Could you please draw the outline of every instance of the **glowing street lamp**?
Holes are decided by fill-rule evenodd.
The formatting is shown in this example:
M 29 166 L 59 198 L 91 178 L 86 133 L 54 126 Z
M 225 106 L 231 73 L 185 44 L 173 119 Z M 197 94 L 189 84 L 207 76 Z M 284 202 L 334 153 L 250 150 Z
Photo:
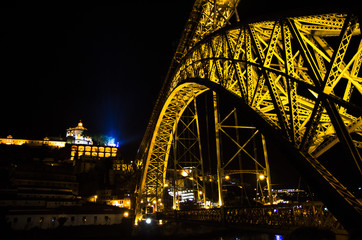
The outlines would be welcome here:
M 260 180 L 264 180 L 265 179 L 265 175 L 264 174 L 260 174 L 259 177 Z

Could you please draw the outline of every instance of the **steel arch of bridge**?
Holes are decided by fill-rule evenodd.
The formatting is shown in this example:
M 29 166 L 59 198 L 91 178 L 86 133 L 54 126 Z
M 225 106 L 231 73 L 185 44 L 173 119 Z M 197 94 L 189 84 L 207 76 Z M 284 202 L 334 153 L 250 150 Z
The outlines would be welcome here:
M 326 187 L 330 192 L 325 191 L 325 198 L 334 214 L 348 227 L 356 224 L 346 218 L 361 219 L 362 210 L 361 203 L 316 159 L 322 154 L 339 142 L 343 145 L 346 153 L 354 163 L 358 173 L 355 181 L 361 181 L 361 156 L 357 148 L 361 143 L 351 135 L 361 136 L 361 103 L 354 104 L 350 101 L 353 95 L 362 95 L 362 79 L 358 76 L 362 59 L 362 43 L 352 50 L 349 43 L 360 35 L 359 23 L 353 15 L 339 14 L 327 14 L 323 15 L 287 18 L 276 21 L 261 22 L 243 25 L 237 24 L 222 28 L 218 27 L 215 32 L 201 37 L 181 54 L 182 58 L 177 59 L 177 67 L 173 69 L 170 84 L 162 91 L 166 96 L 165 101 L 160 103 L 162 107 L 154 126 L 148 146 L 145 150 L 142 179 L 138 192 L 138 202 L 142 197 L 157 202 L 162 195 L 170 147 L 177 123 L 187 105 L 196 97 L 213 85 L 237 99 L 239 103 L 248 109 L 253 117 L 260 119 L 261 124 L 278 136 L 285 145 L 299 160 L 306 173 L 313 175 L 312 180 L 319 181 L 320 189 Z M 329 43 L 332 38 L 336 39 L 333 46 Z M 332 197 L 337 202 L 327 201 Z M 198 78 L 197 82 L 191 81 Z M 362 223 L 358 219 L 357 224 Z

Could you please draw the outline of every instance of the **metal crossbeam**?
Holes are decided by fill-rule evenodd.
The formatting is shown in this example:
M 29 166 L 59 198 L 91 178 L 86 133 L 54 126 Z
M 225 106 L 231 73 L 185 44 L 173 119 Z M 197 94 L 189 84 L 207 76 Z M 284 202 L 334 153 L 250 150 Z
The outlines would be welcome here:
M 356 146 L 360 141 L 353 136 L 362 136 L 362 128 L 355 125 L 362 114 L 361 103 L 350 102 L 355 94 L 362 95 L 362 80 L 358 75 L 362 60 L 362 44 L 356 47 L 351 44 L 354 37 L 360 34 L 358 21 L 353 15 L 339 14 L 326 14 L 322 15 L 285 18 L 277 21 L 267 21 L 242 25 L 238 24 L 230 25 L 230 19 L 239 1 L 215 1 L 197 0 L 191 13 L 156 106 L 142 144 L 139 166 L 143 166 L 143 176 L 138 190 L 139 202 L 142 198 L 150 200 L 157 199 L 162 192 L 169 153 L 174 131 L 186 106 L 196 97 L 210 88 L 217 88 L 240 100 L 247 108 L 252 110 L 253 117 L 262 119 L 265 126 L 276 131 L 277 136 L 285 140 L 285 148 L 290 149 L 301 159 L 301 163 L 313 176 L 331 189 L 333 196 L 337 197 L 350 213 L 361 218 L 362 210 L 361 203 L 315 158 L 339 141 L 356 168 L 361 172 L 362 159 Z M 335 208 L 334 210 L 346 225 L 352 224 L 347 218 L 343 218 L 343 213 Z M 337 47 L 333 48 L 330 39 L 337 42 Z M 355 178 L 361 180 L 361 174 Z

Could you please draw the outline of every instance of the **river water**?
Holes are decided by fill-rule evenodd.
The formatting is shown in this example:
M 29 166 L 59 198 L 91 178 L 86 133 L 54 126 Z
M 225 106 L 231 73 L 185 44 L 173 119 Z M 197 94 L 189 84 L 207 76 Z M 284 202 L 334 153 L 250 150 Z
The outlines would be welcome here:
M 33 229 L 28 231 L 18 232 L 19 231 L 3 232 L 1 240 L 7 239 L 16 240 L 20 239 L 25 240 L 43 240 L 47 239 L 56 240 L 141 240 L 153 239 L 162 240 L 170 239 L 175 240 L 266 240 L 333 240 L 340 239 L 327 231 L 322 231 L 315 229 L 304 229 L 288 235 L 279 233 L 277 231 L 268 229 L 264 232 L 258 231 L 259 232 L 243 229 L 230 228 L 230 226 L 214 225 L 210 225 L 195 223 L 185 223 L 178 222 L 165 224 L 162 226 L 140 225 L 136 227 L 130 222 L 125 224 L 106 226 L 67 227 L 50 230 Z

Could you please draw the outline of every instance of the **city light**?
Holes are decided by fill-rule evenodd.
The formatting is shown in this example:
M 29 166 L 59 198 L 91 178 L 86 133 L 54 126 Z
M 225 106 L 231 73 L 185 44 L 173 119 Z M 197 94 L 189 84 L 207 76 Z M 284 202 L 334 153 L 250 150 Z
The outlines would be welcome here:
M 265 179 L 265 175 L 264 174 L 260 174 L 259 177 L 260 180 L 264 180 Z
M 107 137 L 107 139 L 106 146 L 115 147 L 119 147 L 119 142 L 116 142 L 116 139 L 112 137 Z

